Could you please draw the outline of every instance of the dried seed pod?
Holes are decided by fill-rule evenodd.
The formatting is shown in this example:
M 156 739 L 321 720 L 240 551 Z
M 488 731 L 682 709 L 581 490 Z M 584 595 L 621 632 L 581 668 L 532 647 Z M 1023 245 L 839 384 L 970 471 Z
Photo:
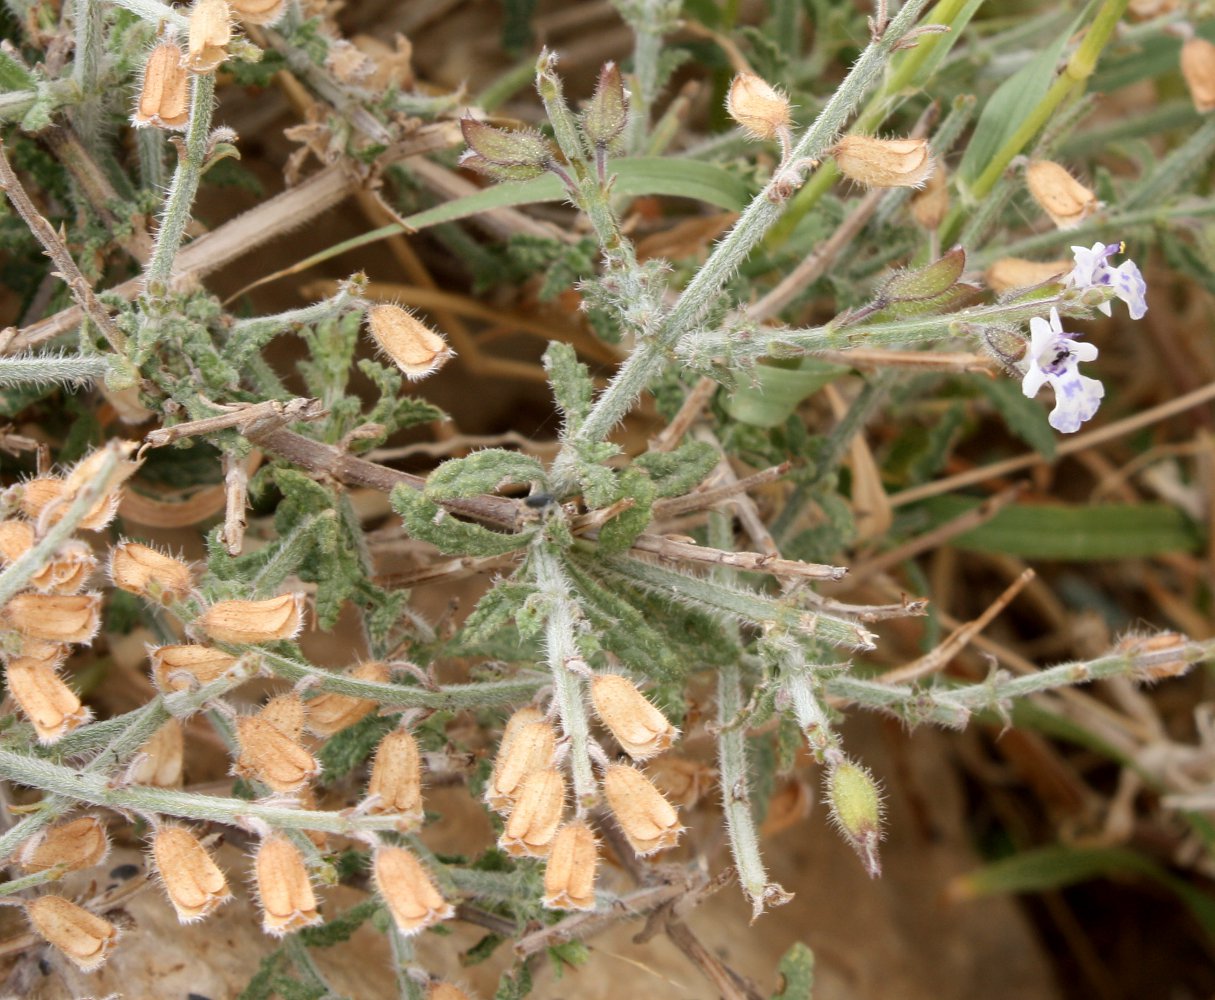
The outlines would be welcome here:
M 127 772 L 127 778 L 131 783 L 166 788 L 179 787 L 183 780 L 184 734 L 181 722 L 175 718 L 170 718 L 140 748 Z
M 441 335 L 432 330 L 405 309 L 391 303 L 373 306 L 367 313 L 368 328 L 377 345 L 401 370 L 411 380 L 420 380 L 441 368 L 454 353 Z
M 69 540 L 60 547 L 54 558 L 30 577 L 30 586 L 43 593 L 75 594 L 86 584 L 96 566 L 96 560 L 89 546 L 77 540 Z M 0 522 L 0 564 L 10 563 L 19 558 L 33 546 L 36 540 L 35 530 L 29 522 L 15 519 Z
M 293 741 L 298 742 L 302 739 L 305 720 L 305 704 L 296 693 L 287 693 L 270 699 L 257 714 L 260 719 L 269 723 Z
M 1063 260 L 1046 262 L 1036 262 L 1020 258 L 1007 257 L 995 261 L 984 274 L 985 283 L 994 291 L 1001 294 L 1011 290 L 1034 286 L 1063 276 L 1072 269 L 1072 262 Z
M 1197 111 L 1203 113 L 1215 110 L 1215 44 L 1197 35 L 1187 40 L 1181 49 L 1180 64 L 1182 73 Z
M 27 521 L 14 519 L 0 521 L 0 564 L 7 564 L 15 561 L 33 546 L 35 539 L 35 532 L 33 526 Z
M 220 678 L 237 664 L 238 658 L 209 646 L 190 644 L 149 647 L 149 655 L 154 683 L 164 695 L 209 683 Z
M 564 811 L 566 787 L 563 775 L 555 768 L 549 767 L 532 773 L 523 782 L 518 798 L 507 820 L 498 844 L 506 852 L 517 857 L 543 857 L 548 855 Z
M 254 862 L 255 887 L 262 910 L 262 927 L 265 932 L 277 937 L 320 922 L 315 895 L 301 854 L 289 840 L 280 836 L 270 836 L 259 845 Z
M 213 640 L 235 644 L 255 644 L 294 638 L 302 628 L 304 617 L 305 596 L 301 593 L 288 593 L 269 599 L 256 601 L 232 600 L 218 602 L 210 607 L 194 623 Z
M 885 140 L 864 136 L 844 136 L 832 150 L 836 164 L 844 176 L 864 186 L 881 188 L 900 187 L 921 187 L 933 173 L 934 163 L 927 141 L 922 139 Z
M 403 936 L 410 936 L 454 915 L 454 909 L 444 898 L 435 885 L 430 875 L 417 858 L 405 848 L 382 846 L 375 853 L 373 861 L 373 876 L 376 888 L 386 904 L 397 928 Z
M 162 604 L 167 604 L 184 599 L 193 589 L 192 573 L 188 565 L 151 547 L 130 541 L 123 541 L 112 547 L 108 569 L 111 580 L 117 588 Z
M 690 808 L 703 798 L 715 783 L 718 773 L 716 769 L 702 762 L 671 754 L 665 754 L 647 765 L 648 776 L 667 800 L 677 807 Z
M 307 750 L 276 727 L 259 716 L 241 716 L 235 721 L 239 751 L 233 770 L 239 776 L 262 781 L 275 792 L 287 793 L 296 791 L 319 773 L 319 764 Z
M 154 47 L 145 64 L 142 84 L 131 121 L 136 128 L 150 126 L 172 130 L 184 130 L 189 118 L 189 77 L 183 65 L 184 57 L 181 49 L 175 42 L 163 41 Z
M 32 520 L 39 520 L 43 513 L 55 508 L 54 513 L 60 515 L 67 509 L 61 502 L 65 495 L 65 483 L 61 477 L 51 476 L 41 476 L 20 483 L 19 505 L 23 514 Z
M 231 41 L 230 9 L 225 0 L 196 0 L 190 14 L 188 37 L 188 53 L 185 65 L 195 73 L 208 73 L 217 68 L 227 57 L 226 45 Z
M 496 811 L 503 814 L 509 812 L 517 799 L 523 782 L 529 774 L 550 766 L 555 752 L 556 734 L 552 726 L 543 720 L 539 712 L 531 709 L 524 709 L 516 713 L 505 730 L 485 794 L 486 803 Z
M 168 825 L 158 828 L 152 840 L 152 858 L 166 893 L 177 914 L 179 921 L 184 924 L 194 923 L 203 919 L 232 897 L 224 875 L 197 837 L 182 827 Z
M 950 201 L 946 172 L 942 169 L 933 171 L 922 188 L 910 201 L 910 212 L 914 221 L 923 228 L 929 231 L 935 231 L 940 225 L 948 212 Z
M 561 827 L 556 836 L 545 868 L 543 904 L 550 909 L 571 910 L 591 910 L 595 907 L 594 890 L 598 851 L 596 839 L 590 827 L 583 820 L 574 820 Z
M 1036 203 L 1051 219 L 1058 229 L 1069 229 L 1077 226 L 1098 207 L 1098 201 L 1094 193 L 1070 175 L 1066 169 L 1053 161 L 1036 160 L 1030 162 L 1026 169 L 1026 182 L 1030 193 Z
M 0 653 L 7 661 L 24 660 L 28 666 L 40 665 L 55 669 L 62 665 L 70 651 L 70 646 L 63 644 L 44 641 L 20 635 L 10 636 L 11 642 L 6 642 Z
M 49 827 L 25 843 L 20 850 L 19 861 L 27 872 L 40 872 L 59 867 L 66 871 L 82 870 L 101 863 L 109 853 L 110 845 L 104 823 L 96 816 L 88 815 Z
M 49 666 L 16 658 L 6 666 L 6 681 L 9 693 L 33 725 L 40 743 L 52 744 L 87 721 L 92 713 L 83 707 L 79 698 Z
M 729 115 L 751 138 L 762 141 L 770 140 L 789 128 L 791 121 L 791 106 L 787 97 L 754 73 L 739 73 L 733 80 L 726 97 L 726 110 Z
M 434 982 L 429 985 L 425 1000 L 471 1000 L 470 995 L 455 985 L 445 982 Z
M 676 810 L 641 771 L 627 764 L 612 764 L 606 769 L 603 784 L 609 806 L 619 826 L 638 855 L 646 856 L 675 845 L 683 829 Z
M 612 674 L 594 675 L 590 683 L 592 701 L 598 716 L 624 750 L 635 760 L 644 760 L 669 748 L 679 732 L 654 705 L 649 702 L 632 681 L 622 676 Z
M 28 902 L 26 906 L 27 915 L 36 932 L 61 952 L 83 971 L 89 972 L 99 967 L 105 962 L 119 935 L 117 928 L 107 920 L 60 896 L 44 895 Z
M 415 829 L 423 822 L 421 760 L 416 740 L 407 730 L 397 729 L 385 736 L 377 749 L 371 770 L 367 791 L 369 799 L 375 800 L 367 807 L 369 812 L 377 814 L 394 814 L 401 817 L 397 827 L 403 832 Z
M 281 19 L 286 9 L 286 0 L 228 0 L 229 7 L 233 15 L 243 23 L 253 25 L 272 25 Z
M 880 842 L 883 811 L 879 789 L 876 782 L 866 768 L 846 758 L 830 765 L 826 777 L 827 798 L 835 825 L 844 838 L 857 852 L 871 877 L 876 877 L 882 873 L 877 849 Z
M 121 500 L 123 482 L 132 476 L 139 466 L 139 462 L 129 460 L 129 456 L 135 451 L 138 443 L 130 441 L 114 441 L 104 447 L 95 450 L 75 464 L 64 477 L 59 498 L 62 502 L 50 513 L 49 524 L 56 523 L 69 508 L 73 499 L 82 491 L 96 482 L 99 473 L 111 453 L 116 453 L 119 457 L 104 494 L 96 500 L 80 523 L 81 529 L 98 531 L 107 526 L 116 514 Z
M 377 708 L 377 701 L 330 692 L 325 692 L 307 703 L 307 728 L 317 736 L 327 737 L 358 722 Z M 388 683 L 390 676 L 387 666 L 379 661 L 368 661 L 357 665 L 347 671 L 348 675 L 354 679 L 378 683 Z
M 96 633 L 100 623 L 101 593 L 91 592 L 86 594 L 76 595 L 41 594 L 23 593 L 12 598 L 4 609 L 3 618 L 6 624 L 27 636 L 49 642 L 89 644 Z
M 1181 654 L 1189 640 L 1183 635 L 1172 631 L 1146 636 L 1126 636 L 1118 642 L 1117 649 L 1138 658 L 1152 657 L 1149 663 L 1136 669 L 1135 678 L 1145 681 L 1155 681 L 1186 674 L 1197 662 Z M 1160 656 L 1174 650 L 1179 654 L 1176 658 L 1161 659 Z

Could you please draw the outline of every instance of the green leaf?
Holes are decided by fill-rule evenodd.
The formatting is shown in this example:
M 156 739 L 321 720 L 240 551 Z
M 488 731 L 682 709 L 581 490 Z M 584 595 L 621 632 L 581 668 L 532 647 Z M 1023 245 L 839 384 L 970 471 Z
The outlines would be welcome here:
M 773 994 L 772 1000 L 811 1000 L 813 992 L 814 978 L 814 956 L 809 947 L 800 942 L 795 942 L 782 957 L 778 969 L 779 990 Z
M 575 349 L 570 345 L 554 340 L 545 351 L 543 362 L 551 384 L 556 403 L 565 420 L 565 431 L 568 436 L 575 433 L 588 412 L 592 402 L 594 387 L 593 381 L 586 365 L 578 361 Z
M 1054 458 L 1057 442 L 1056 435 L 1048 422 L 1045 408 L 1039 403 L 1025 396 L 1018 383 L 1010 379 L 998 377 L 994 379 L 980 378 L 974 379 L 973 383 L 981 394 L 987 398 L 1013 433 L 1048 460 Z
M 990 521 L 955 538 L 952 544 L 964 549 L 1011 554 L 1025 558 L 1055 560 L 1100 560 L 1150 557 L 1164 553 L 1197 551 L 1203 538 L 1197 526 L 1177 508 L 1163 504 L 1135 504 L 1069 505 L 1059 504 L 1024 504 L 1005 507 Z M 981 501 L 969 497 L 941 496 L 915 506 L 928 514 L 933 527 L 975 509 Z
M 425 489 L 426 496 L 431 500 L 440 501 L 469 497 L 494 492 L 504 483 L 529 484 L 535 481 L 544 482 L 546 478 L 543 466 L 535 459 L 520 453 L 497 448 L 487 448 L 473 453 L 464 458 L 447 460 L 429 476 Z
M 524 547 L 535 532 L 529 531 L 513 534 L 498 533 L 480 525 L 462 521 L 449 514 L 431 500 L 407 486 L 400 485 L 390 494 L 390 504 L 402 518 L 406 529 L 413 537 L 432 543 L 446 554 L 484 556 L 503 554 Z
M 705 479 L 722 458 L 717 448 L 707 442 L 690 441 L 670 452 L 653 452 L 642 455 L 635 459 L 634 466 L 646 472 L 654 483 L 657 497 L 667 498 L 684 495 Z
M 784 423 L 801 402 L 847 371 L 846 367 L 825 362 L 812 358 L 803 358 L 792 367 L 770 363 L 758 363 L 751 373 L 752 383 L 740 385 L 728 402 L 726 411 L 736 420 L 758 427 L 774 427 Z
M 37 81 L 19 62 L 6 52 L 0 49 L 0 93 L 35 89 Z
M 627 550 L 649 523 L 656 492 L 654 484 L 644 472 L 634 467 L 624 471 L 619 478 L 619 499 L 633 499 L 634 505 L 618 513 L 604 524 L 599 531 L 599 545 L 604 552 L 617 553 Z

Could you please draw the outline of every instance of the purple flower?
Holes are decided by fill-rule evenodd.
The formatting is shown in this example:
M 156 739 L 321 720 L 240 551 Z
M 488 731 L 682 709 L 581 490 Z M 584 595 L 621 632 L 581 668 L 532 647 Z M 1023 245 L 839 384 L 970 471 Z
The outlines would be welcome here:
M 1035 397 L 1044 384 L 1049 383 L 1055 391 L 1056 404 L 1049 416 L 1049 424 L 1061 433 L 1074 433 L 1095 414 L 1104 395 L 1104 387 L 1100 381 L 1081 375 L 1078 369 L 1079 363 L 1095 360 L 1098 354 L 1097 346 L 1072 339 L 1063 331 L 1057 309 L 1052 308 L 1049 321 L 1040 317 L 1030 319 L 1031 341 L 1026 356 L 1028 367 L 1022 382 L 1023 393 L 1030 398 Z
M 1137 265 L 1129 259 L 1116 267 L 1110 267 L 1109 259 L 1112 255 L 1124 252 L 1124 244 L 1107 244 L 1095 243 L 1091 249 L 1078 246 L 1071 247 L 1074 254 L 1075 266 L 1065 280 L 1065 284 L 1082 289 L 1097 287 L 1109 287 L 1116 297 L 1127 303 L 1131 319 L 1141 319 L 1148 309 L 1145 299 L 1146 284 Z M 1106 300 L 1097 307 L 1107 315 L 1112 313 L 1110 302 Z

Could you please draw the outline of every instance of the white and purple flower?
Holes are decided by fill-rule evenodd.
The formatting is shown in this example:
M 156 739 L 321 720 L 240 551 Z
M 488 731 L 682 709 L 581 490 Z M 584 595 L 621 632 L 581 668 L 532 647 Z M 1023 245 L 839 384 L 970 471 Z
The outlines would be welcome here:
M 1049 383 L 1055 391 L 1056 404 L 1049 416 L 1049 424 L 1061 433 L 1075 433 L 1082 424 L 1094 416 L 1104 395 L 1104 387 L 1100 381 L 1081 375 L 1078 368 L 1079 363 L 1095 360 L 1099 353 L 1096 346 L 1073 339 L 1063 330 L 1057 309 L 1052 307 L 1049 321 L 1040 317 L 1030 319 L 1031 341 L 1026 356 L 1028 367 L 1022 382 L 1023 393 L 1030 398 L 1035 397 L 1044 384 Z
M 1094 287 L 1110 288 L 1116 297 L 1124 301 L 1128 306 L 1131 318 L 1137 320 L 1143 317 L 1148 308 L 1145 300 L 1146 284 L 1137 265 L 1129 259 L 1116 267 L 1110 267 L 1109 258 L 1115 254 L 1124 252 L 1125 245 L 1121 243 L 1113 244 L 1096 243 L 1090 248 L 1071 246 L 1074 256 L 1075 266 L 1065 280 L 1065 284 L 1082 290 Z M 1097 307 L 1108 316 L 1112 313 L 1110 301 L 1105 301 Z

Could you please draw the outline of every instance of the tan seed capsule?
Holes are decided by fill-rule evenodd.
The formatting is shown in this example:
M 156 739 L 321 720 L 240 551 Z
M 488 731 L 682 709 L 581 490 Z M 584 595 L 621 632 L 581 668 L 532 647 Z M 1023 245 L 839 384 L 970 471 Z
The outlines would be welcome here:
M 1024 259 L 1008 257 L 995 261 L 984 274 L 985 283 L 994 291 L 1001 294 L 1007 291 L 1035 286 L 1051 280 L 1060 278 L 1071 270 L 1072 262 L 1066 261 L 1036 262 Z
M 1181 654 L 1188 642 L 1184 635 L 1172 631 L 1148 636 L 1127 636 L 1118 643 L 1117 649 L 1138 658 L 1151 656 L 1151 661 L 1135 670 L 1135 675 L 1139 680 L 1154 681 L 1179 676 L 1188 672 L 1198 661 L 1181 655 L 1163 660 L 1160 656 L 1174 650 Z
M 619 675 L 605 674 L 593 676 L 590 684 L 592 701 L 598 716 L 624 750 L 635 760 L 644 760 L 669 748 L 679 732 L 659 710 L 649 702 L 632 681 Z
M 929 231 L 935 231 L 940 225 L 948 212 L 950 201 L 947 178 L 944 169 L 933 171 L 922 188 L 910 201 L 910 212 L 916 224 Z
M 1203 38 L 1196 36 L 1187 40 L 1182 47 L 1180 59 L 1181 70 L 1196 110 L 1203 113 L 1215 110 L 1215 44 Z
M 184 924 L 194 923 L 203 919 L 232 897 L 224 875 L 197 837 L 184 828 L 175 826 L 162 826 L 155 833 L 152 843 L 152 859 L 166 893 L 177 914 L 179 921 Z
M 237 657 L 204 645 L 183 644 L 148 648 L 153 680 L 163 695 L 207 684 L 220 678 L 237 664 Z
M 844 136 L 831 151 L 843 176 L 865 186 L 882 188 L 899 187 L 921 187 L 933 173 L 934 163 L 927 141 L 922 139 L 885 140 L 864 136 Z
M 1030 161 L 1026 171 L 1026 184 L 1034 200 L 1059 229 L 1069 229 L 1077 226 L 1098 207 L 1098 201 L 1094 193 L 1078 181 L 1063 167 L 1055 162 L 1044 160 Z
M 425 1000 L 471 1000 L 470 995 L 454 985 L 446 982 L 437 982 L 430 984 Z
M 733 79 L 726 98 L 727 113 L 751 138 L 762 141 L 770 140 L 789 128 L 791 121 L 791 107 L 788 98 L 757 75 L 750 73 L 740 73 Z
M 260 719 L 270 724 L 294 741 L 299 742 L 302 738 L 305 720 L 305 705 L 301 698 L 292 692 L 274 697 L 267 702 L 258 713 Z
M 286 0 L 228 0 L 229 6 L 232 13 L 237 19 L 246 24 L 257 25 L 272 25 L 281 19 L 286 9 Z
M 416 740 L 408 731 L 397 729 L 385 736 L 377 749 L 371 771 L 367 792 L 370 800 L 368 811 L 375 814 L 394 814 L 399 816 L 398 829 L 405 833 L 420 826 L 424 818 L 422 792 L 421 760 Z
M 503 814 L 509 812 L 517 799 L 524 781 L 531 773 L 549 767 L 555 751 L 556 733 L 549 723 L 541 721 L 526 721 L 514 729 L 508 723 L 485 794 L 487 804 L 496 811 Z
M 171 130 L 184 130 L 189 118 L 189 77 L 183 65 L 183 52 L 177 44 L 165 41 L 159 44 L 152 50 L 145 65 L 142 84 L 131 121 L 137 127 L 151 126 Z
M 170 717 L 138 751 L 127 773 L 130 783 L 166 788 L 179 787 L 183 779 L 184 733 L 181 721 Z
M 702 762 L 671 754 L 665 754 L 648 764 L 648 776 L 667 800 L 677 807 L 690 808 L 703 798 L 715 783 L 718 772 L 712 767 Z
M 272 836 L 261 843 L 256 854 L 254 865 L 256 890 L 262 910 L 262 927 L 265 932 L 277 937 L 320 922 L 316 898 L 301 854 L 289 840 L 279 836 Z
M 25 636 L 16 635 L 9 638 L 17 641 L 7 645 L 2 654 L 9 660 L 25 660 L 29 666 L 40 665 L 55 669 L 62 665 L 70 651 L 70 647 L 64 644 L 49 642 Z
M 190 14 L 188 37 L 188 53 L 185 65 L 195 73 L 208 73 L 217 68 L 227 57 L 226 45 L 231 41 L 230 10 L 225 0 L 196 0 Z
M 550 767 L 532 773 L 525 779 L 514 807 L 508 818 L 498 844 L 503 850 L 515 857 L 546 857 L 549 852 L 564 811 L 566 787 L 564 778 L 558 769 Z
M 411 380 L 418 380 L 440 369 L 454 353 L 447 344 L 444 338 L 401 307 L 389 303 L 371 307 L 367 314 L 368 329 L 379 347 L 401 370 Z
M 109 853 L 110 846 L 104 824 L 98 817 L 89 815 L 52 826 L 30 840 L 22 847 L 19 856 L 20 863 L 27 872 L 43 872 L 60 866 L 66 871 L 82 870 L 101 863 Z
M 79 591 L 87 582 L 96 566 L 96 560 L 90 548 L 81 541 L 69 540 L 63 544 L 53 558 L 30 577 L 30 586 L 43 593 L 73 594 Z M 0 521 L 0 564 L 8 564 L 19 558 L 33 546 L 36 540 L 34 527 L 29 522 L 20 520 Z
M 612 812 L 633 849 L 642 857 L 675 846 L 683 829 L 679 822 L 678 813 L 644 774 L 630 765 L 612 764 L 606 770 L 603 783 L 605 795 Z
M 403 936 L 410 936 L 454 915 L 454 910 L 437 889 L 429 873 L 411 852 L 404 848 L 384 846 L 374 852 L 373 875 L 376 888 L 386 904 L 397 928 Z
M 118 461 L 104 492 L 91 507 L 80 523 L 81 529 L 98 531 L 107 526 L 116 514 L 122 495 L 122 484 L 135 473 L 141 463 L 128 459 L 138 446 L 134 441 L 112 441 L 106 446 L 92 452 L 73 466 L 64 477 L 59 497 L 60 502 L 52 511 L 48 511 L 50 524 L 55 523 L 69 509 L 72 500 L 88 487 L 94 485 L 103 466 L 111 453 L 118 454 Z
M 9 693 L 33 725 L 40 743 L 52 744 L 87 721 L 92 713 L 83 707 L 79 698 L 49 666 L 18 659 L 10 662 L 6 668 L 6 682 Z
M 307 702 L 307 728 L 317 736 L 327 737 L 358 722 L 377 708 L 377 701 L 331 692 L 327 692 Z M 346 672 L 354 679 L 378 683 L 388 683 L 390 676 L 386 665 L 375 660 L 359 664 Z
M 58 949 L 83 971 L 88 972 L 97 968 L 105 962 L 119 935 L 117 928 L 107 920 L 60 896 L 46 895 L 30 901 L 26 906 L 27 917 L 38 934 Z
M 255 644 L 294 638 L 302 628 L 304 617 L 305 596 L 300 593 L 289 593 L 265 600 L 255 601 L 233 600 L 217 602 L 199 617 L 195 624 L 213 640 L 235 644 Z
M 561 827 L 556 836 L 545 868 L 543 904 L 550 909 L 571 910 L 590 910 L 595 908 L 594 890 L 598 851 L 597 842 L 589 826 L 581 820 L 574 820 Z
M 89 644 L 96 633 L 100 623 L 101 593 L 93 593 L 78 595 L 36 594 L 29 593 L 19 594 L 10 600 L 3 613 L 6 624 L 27 636 L 49 642 Z
M 239 751 L 233 770 L 239 776 L 262 781 L 275 792 L 287 793 L 296 791 L 319 773 L 317 761 L 307 750 L 269 722 L 257 716 L 241 716 L 235 721 Z
M 35 532 L 33 526 L 27 521 L 10 519 L 0 521 L 0 564 L 8 564 L 15 561 L 33 546 L 35 539 Z
M 186 598 L 193 588 L 193 578 L 189 566 L 148 546 L 129 541 L 122 541 L 112 548 L 109 565 L 109 574 L 114 585 L 122 590 L 166 605 Z

